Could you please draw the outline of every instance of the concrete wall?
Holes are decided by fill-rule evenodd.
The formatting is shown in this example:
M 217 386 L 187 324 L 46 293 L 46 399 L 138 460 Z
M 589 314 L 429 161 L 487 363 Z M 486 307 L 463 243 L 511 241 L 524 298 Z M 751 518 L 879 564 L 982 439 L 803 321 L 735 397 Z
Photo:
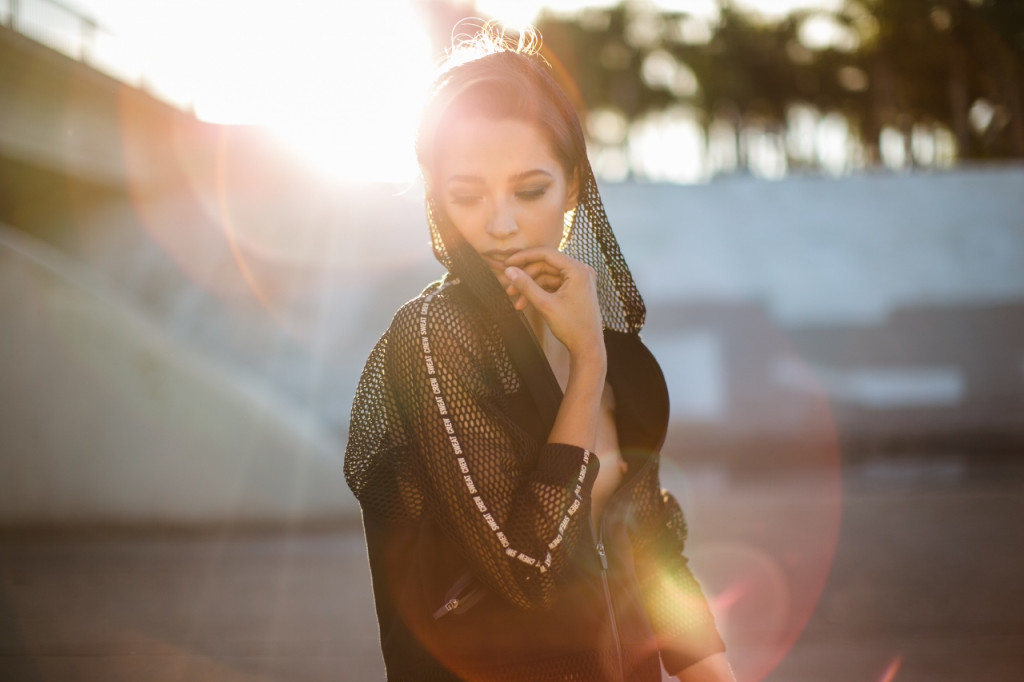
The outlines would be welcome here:
M 4 227 L 0 233 L 0 432 L 0 524 L 51 523 L 179 523 L 241 521 L 278 523 L 347 517 L 355 510 L 341 473 L 341 445 L 314 422 L 275 395 L 205 359 L 159 329 L 65 257 Z
M 191 142 L 206 147 L 203 135 L 217 128 L 199 123 L 193 116 L 6 27 L 0 26 L 0 95 L 4 104 L 0 109 L 0 158 L 26 162 L 97 184 L 122 187 L 129 182 L 140 188 L 154 188 L 173 180 L 177 169 L 166 161 L 176 153 L 190 154 L 199 151 Z
M 1024 445 L 1024 191 L 1024 167 L 992 165 L 933 173 L 875 173 L 837 179 L 796 177 L 774 182 L 732 177 L 703 186 L 609 185 L 604 193 L 610 215 L 649 306 L 648 338 L 672 379 L 675 412 L 681 429 L 700 425 L 708 452 L 735 440 L 737 462 L 758 461 L 761 443 L 805 431 L 816 404 L 826 398 L 848 457 L 894 450 L 981 452 L 1019 452 Z

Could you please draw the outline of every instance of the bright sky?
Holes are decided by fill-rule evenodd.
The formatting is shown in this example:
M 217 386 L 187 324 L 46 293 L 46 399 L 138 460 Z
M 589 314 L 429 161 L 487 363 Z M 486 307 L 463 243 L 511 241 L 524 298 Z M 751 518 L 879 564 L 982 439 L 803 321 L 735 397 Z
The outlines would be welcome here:
M 411 179 L 417 174 L 411 142 L 420 98 L 428 85 L 433 68 L 430 46 L 411 0 L 378 0 L 355 3 L 307 0 L 269 4 L 239 0 L 65 0 L 89 12 L 120 38 L 127 38 L 143 60 L 147 86 L 170 101 L 191 104 L 201 121 L 263 125 L 308 161 L 334 177 L 353 180 Z
M 416 175 L 412 138 L 419 101 L 427 86 L 433 67 L 429 43 L 421 28 L 417 0 L 378 0 L 348 3 L 335 0 L 300 0 L 270 4 L 239 0 L 63 0 L 66 4 L 79 8 L 131 44 L 151 89 L 172 101 L 192 103 L 199 119 L 223 123 L 260 123 L 313 164 L 336 177 L 357 180 L 410 180 Z M 614 0 L 478 0 L 476 13 L 499 17 L 512 24 L 532 21 L 542 6 L 568 11 L 588 5 L 612 5 Z M 772 18 L 799 7 L 833 5 L 832 0 L 739 0 L 741 4 Z M 714 16 L 716 0 L 659 0 L 662 7 Z M 472 3 L 466 2 L 467 14 L 473 14 Z

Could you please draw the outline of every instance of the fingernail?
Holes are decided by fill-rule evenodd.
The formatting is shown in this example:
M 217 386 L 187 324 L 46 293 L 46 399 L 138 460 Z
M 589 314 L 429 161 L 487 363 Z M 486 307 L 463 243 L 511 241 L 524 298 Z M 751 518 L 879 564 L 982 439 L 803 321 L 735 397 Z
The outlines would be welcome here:
M 511 280 L 515 279 L 517 272 L 516 268 L 510 266 L 505 269 L 504 273 L 507 278 Z

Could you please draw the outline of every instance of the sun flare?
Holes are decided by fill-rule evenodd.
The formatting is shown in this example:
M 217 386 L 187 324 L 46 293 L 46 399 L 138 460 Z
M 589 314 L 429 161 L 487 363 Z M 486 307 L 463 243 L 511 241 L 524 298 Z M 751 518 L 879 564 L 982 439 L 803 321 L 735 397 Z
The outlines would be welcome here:
M 430 45 L 411 0 L 357 5 L 309 4 L 301 12 L 301 21 L 280 22 L 274 14 L 251 14 L 235 21 L 236 32 L 229 42 L 212 35 L 204 46 L 211 56 L 198 84 L 194 104 L 197 117 L 206 122 L 259 124 L 313 167 L 334 178 L 350 181 L 409 181 L 417 173 L 412 144 L 418 110 L 433 70 Z M 276 47 L 269 50 L 268 36 L 272 36 Z

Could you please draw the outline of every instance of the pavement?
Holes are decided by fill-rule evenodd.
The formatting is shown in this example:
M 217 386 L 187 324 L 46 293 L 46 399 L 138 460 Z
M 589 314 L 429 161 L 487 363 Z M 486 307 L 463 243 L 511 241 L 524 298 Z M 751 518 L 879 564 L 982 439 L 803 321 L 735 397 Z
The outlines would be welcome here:
M 1024 678 L 1024 469 L 1012 458 L 981 461 L 961 456 L 933 454 L 926 457 L 872 458 L 835 472 L 777 472 L 739 477 L 704 471 L 666 471 L 670 484 L 684 481 L 681 496 L 690 516 L 692 565 L 713 598 L 741 682 L 938 682 L 972 680 L 1016 682 Z M 357 523 L 287 531 L 255 528 L 7 530 L 0 535 L 0 677 L 3 682 L 231 681 L 370 681 L 383 679 L 365 550 Z M 804 535 L 804 552 L 773 539 L 772 528 L 799 525 L 801 518 L 822 533 Z M 735 591 L 740 581 L 755 589 Z

